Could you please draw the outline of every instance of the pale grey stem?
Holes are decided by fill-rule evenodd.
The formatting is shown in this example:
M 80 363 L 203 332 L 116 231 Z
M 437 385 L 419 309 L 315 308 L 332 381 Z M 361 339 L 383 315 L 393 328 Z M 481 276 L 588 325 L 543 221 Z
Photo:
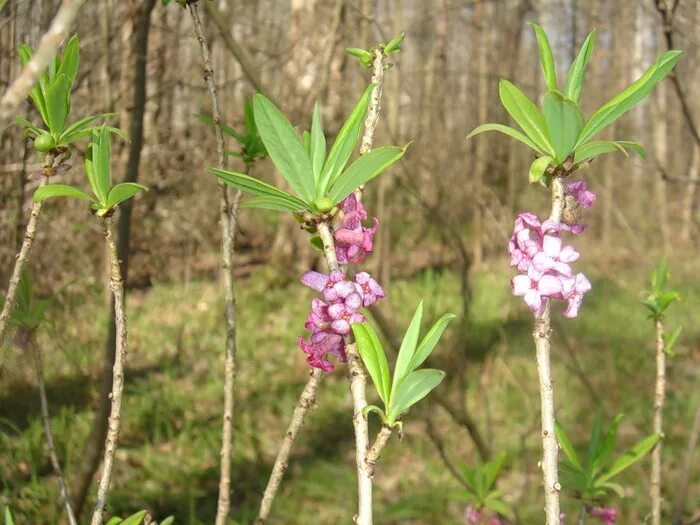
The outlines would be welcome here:
M 382 451 L 386 445 L 393 432 L 393 427 L 383 425 L 367 455 L 366 461 L 373 473 L 376 464 L 380 457 Z
M 105 238 L 110 264 L 110 287 L 113 293 L 116 334 L 116 345 L 111 396 L 111 407 L 108 422 L 108 430 L 105 442 L 104 452 L 103 467 L 99 482 L 96 503 L 91 520 L 91 525 L 100 525 L 103 521 L 103 515 L 110 483 L 112 470 L 118 442 L 121 423 L 121 409 L 124 380 L 124 365 L 128 351 L 126 317 L 124 303 L 124 295 L 123 282 L 114 235 L 112 219 L 108 217 L 104 218 Z
M 30 338 L 29 343 L 33 358 L 38 385 L 40 400 L 42 420 L 51 463 L 58 480 L 61 497 L 70 525 L 77 525 L 77 521 L 73 509 L 71 500 L 55 446 L 54 438 L 51 426 L 46 392 L 43 373 L 43 365 L 40 349 L 34 333 L 29 333 Z
M 663 411 L 665 399 L 666 367 L 666 359 L 663 322 L 657 319 L 656 324 L 656 370 L 655 393 L 653 412 L 653 429 L 654 433 L 660 435 L 662 439 L 657 444 L 653 450 L 651 456 L 652 461 L 650 495 L 652 508 L 651 517 L 651 525 L 661 525 L 661 463 L 662 445 L 664 436 L 663 427 Z
M 19 75 L 0 98 L 0 134 L 8 127 L 17 109 L 24 101 L 32 88 L 40 76 L 53 60 L 61 44 L 66 37 L 79 9 L 86 0 L 64 0 L 48 30 L 42 37 L 32 58 L 22 70 Z
M 240 191 L 235 200 L 234 206 L 230 205 L 228 188 L 223 182 L 219 181 L 220 198 L 219 203 L 220 221 L 222 233 L 221 263 L 222 281 L 225 297 L 226 343 L 224 371 L 224 402 L 219 490 L 215 525 L 225 525 L 229 516 L 231 487 L 231 470 L 233 439 L 234 396 L 236 339 L 236 316 L 234 286 L 232 271 L 233 261 L 233 241 L 236 223 L 235 219 L 237 203 L 240 198 Z M 225 142 L 222 126 L 222 119 L 209 49 L 196 3 L 187 3 L 187 7 L 192 19 L 195 33 L 199 42 L 204 68 L 204 78 L 210 94 L 212 113 L 216 132 L 219 167 L 226 168 Z
M 587 509 L 586 505 L 582 503 L 581 507 L 578 521 L 578 525 L 585 525 L 587 514 Z
M 4 340 L 8 325 L 8 321 L 15 303 L 16 297 L 21 279 L 23 269 L 27 262 L 36 237 L 37 225 L 42 206 L 42 202 L 33 202 L 29 220 L 25 231 L 22 245 L 16 259 L 12 274 L 9 282 L 2 309 L 0 313 L 0 348 Z M 41 186 L 45 185 L 47 181 L 46 177 L 42 177 Z
M 310 408 L 314 406 L 318 389 L 323 373 L 319 368 L 312 368 L 309 378 L 293 411 L 293 415 L 280 447 L 269 479 L 263 497 L 255 524 L 260 525 L 265 523 L 270 513 L 275 498 L 288 465 L 290 454 L 298 434 L 304 422 L 305 417 Z
M 352 334 L 347 334 L 344 339 L 349 372 L 350 387 L 354 408 L 353 422 L 356 446 L 356 463 L 358 482 L 358 511 L 354 521 L 359 525 L 372 525 L 372 472 L 367 460 L 368 453 L 370 448 L 368 422 L 363 412 L 367 405 L 366 396 L 366 375 Z M 318 225 L 318 232 L 323 244 L 323 252 L 330 271 L 340 269 L 337 257 L 333 235 L 327 222 L 323 222 Z
M 535 342 L 541 401 L 541 420 L 543 457 L 541 463 L 544 484 L 546 525 L 560 525 L 560 510 L 559 493 L 561 486 L 558 480 L 558 445 L 555 433 L 554 388 L 550 365 L 550 350 L 551 324 L 550 303 L 547 301 L 542 310 L 535 318 L 533 337 Z M 561 222 L 565 196 L 565 184 L 562 178 L 555 176 L 552 181 L 552 207 L 549 219 L 557 223 Z

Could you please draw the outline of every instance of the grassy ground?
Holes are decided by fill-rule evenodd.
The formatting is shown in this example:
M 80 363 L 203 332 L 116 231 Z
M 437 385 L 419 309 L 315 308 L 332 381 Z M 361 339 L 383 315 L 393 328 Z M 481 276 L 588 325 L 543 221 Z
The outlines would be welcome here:
M 110 513 L 122 515 L 147 507 L 157 519 L 173 513 L 182 524 L 212 523 L 216 505 L 222 380 L 223 327 L 217 286 L 210 281 L 187 284 L 157 284 L 146 292 L 135 292 L 129 296 L 130 351 L 122 433 L 109 505 Z M 435 361 L 451 374 L 454 366 L 466 366 L 467 394 L 454 380 L 441 387 L 444 396 L 458 403 L 464 400 L 494 450 L 506 450 L 511 458 L 501 484 L 520 524 L 541 523 L 538 424 L 539 402 L 528 313 L 519 300 L 509 296 L 507 269 L 475 275 L 473 304 L 469 319 L 460 318 L 449 331 Z M 626 414 L 620 433 L 620 446 L 629 445 L 650 431 L 653 382 L 653 328 L 639 302 L 644 277 L 623 282 L 609 275 L 593 275 L 593 287 L 577 320 L 560 319 L 554 338 L 554 368 L 559 419 L 581 448 L 593 418 L 599 410 L 609 419 L 621 411 Z M 278 444 L 307 374 L 302 355 L 294 343 L 302 328 L 311 293 L 299 285 L 283 289 L 270 288 L 264 270 L 238 283 L 239 339 L 233 507 L 235 523 L 251 523 Z M 324 378 L 317 406 L 304 427 L 270 522 L 280 524 L 349 523 L 355 506 L 351 402 L 342 368 Z M 376 472 L 376 523 L 460 524 L 464 504 L 455 493 L 459 489 L 426 433 L 426 417 L 432 417 L 449 460 L 456 465 L 473 462 L 477 456 L 468 435 L 429 400 L 409 416 L 404 440 L 393 438 Z M 105 322 L 102 290 L 70 291 L 42 333 L 53 425 L 61 457 L 70 476 L 79 460 L 95 407 Z M 3 351 L 0 374 L 0 503 L 12 506 L 17 524 L 58 524 L 57 488 L 44 446 L 34 379 L 25 357 L 14 348 Z M 693 404 L 697 399 L 700 331 L 691 323 L 700 306 L 700 284 L 689 277 L 683 290 L 685 298 L 668 323 L 687 326 L 676 356 L 670 363 L 665 456 L 665 495 L 674 501 Z M 421 296 L 425 298 L 429 321 L 445 311 L 459 312 L 458 282 L 448 271 L 423 273 L 407 281 L 396 281 L 391 288 L 392 321 L 403 328 Z M 621 477 L 628 497 L 614 502 L 622 509 L 621 523 L 642 523 L 648 510 L 648 460 Z M 455 345 L 458 322 L 468 332 L 468 343 L 461 348 Z M 688 502 L 700 501 L 697 472 Z M 577 509 L 564 490 L 564 508 L 571 517 Z

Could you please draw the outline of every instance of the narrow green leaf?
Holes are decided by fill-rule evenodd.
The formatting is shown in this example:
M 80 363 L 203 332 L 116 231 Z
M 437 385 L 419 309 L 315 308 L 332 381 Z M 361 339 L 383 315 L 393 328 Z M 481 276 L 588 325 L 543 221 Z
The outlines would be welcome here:
M 479 126 L 469 133 L 465 139 L 469 139 L 474 136 L 487 131 L 497 131 L 505 134 L 523 143 L 532 149 L 542 154 L 546 153 L 525 135 L 518 131 L 510 127 L 504 125 L 492 123 L 488 123 Z
M 66 45 L 60 60 L 60 65 L 57 72 L 57 75 L 65 74 L 68 78 L 70 82 L 70 86 L 72 87 L 77 74 L 79 63 L 79 44 L 78 35 L 74 34 L 70 39 Z
M 505 452 L 501 451 L 492 459 L 485 463 L 482 469 L 484 480 L 484 488 L 487 490 L 491 490 L 494 485 L 498 475 L 500 472 L 508 455 Z
M 68 126 L 63 132 L 60 136 L 58 142 L 63 144 L 66 138 L 72 135 L 80 132 L 84 130 L 94 121 L 101 118 L 103 119 L 107 119 L 116 115 L 116 113 L 101 113 L 103 114 L 91 115 L 83 118 Z
M 645 98 L 657 84 L 663 80 L 675 66 L 681 56 L 681 51 L 673 50 L 662 54 L 652 66 L 636 81 L 595 111 L 582 130 L 577 142 L 576 147 L 586 143 L 591 138 L 620 117 Z
M 576 469 L 583 470 L 580 460 L 572 443 L 561 425 L 557 421 L 555 424 L 555 433 L 561 449 L 566 457 Z
M 243 201 L 240 205 L 241 208 L 254 208 L 271 210 L 283 212 L 292 212 L 301 211 L 298 205 L 292 204 L 287 200 L 277 197 L 256 197 Z
M 441 383 L 445 376 L 445 372 L 434 369 L 422 369 L 413 372 L 400 381 L 396 390 L 391 399 L 391 404 L 388 415 L 390 420 L 395 420 L 423 398 Z
M 664 334 L 664 351 L 668 356 L 673 357 L 675 354 L 674 347 L 678 339 L 682 332 L 683 328 L 682 326 L 679 326 L 673 333 L 669 334 Z
M 33 198 L 34 202 L 42 202 L 48 198 L 59 197 L 68 197 L 75 198 L 91 202 L 96 202 L 94 198 L 82 191 L 72 186 L 61 184 L 49 184 L 38 188 L 34 193 Z
M 145 517 L 147 512 L 146 510 L 142 510 L 128 517 L 123 521 L 122 520 L 121 525 L 141 525 Z
M 6 505 L 4 514 L 5 516 L 5 525 L 14 525 L 14 521 L 9 506 L 7 506 Z
M 302 143 L 307 154 L 308 155 L 310 156 L 311 152 L 311 136 L 309 131 L 303 131 L 302 136 Z
M 543 156 L 534 160 L 531 164 L 529 171 L 529 182 L 534 183 L 538 182 L 545 175 L 547 167 L 555 160 L 550 156 Z
M 581 111 L 575 103 L 564 99 L 560 94 L 550 91 L 544 95 L 543 104 L 544 115 L 556 155 L 555 158 L 558 164 L 564 161 L 568 157 L 577 141 L 580 132 L 584 124 L 584 119 Z
M 591 141 L 575 149 L 574 159 L 574 163 L 578 164 L 599 155 L 611 152 L 622 152 L 623 154 L 628 155 L 627 149 L 644 159 L 647 157 L 646 151 L 641 145 L 635 142 L 625 141 Z
M 107 200 L 107 207 L 111 209 L 115 206 L 131 198 L 141 191 L 148 189 L 143 185 L 131 182 L 126 182 L 115 185 L 109 192 Z
M 539 149 L 554 156 L 555 154 L 551 141 L 545 118 L 534 103 L 527 98 L 523 92 L 511 83 L 502 79 L 499 83 L 499 93 L 501 101 L 503 105 L 510 115 L 523 130 L 530 140 L 536 144 Z
M 91 149 L 95 183 L 96 187 L 96 195 L 100 203 L 108 209 L 107 203 L 107 199 L 111 185 L 111 143 L 110 136 L 107 132 L 104 125 L 100 128 L 95 130 Z
M 563 93 L 564 97 L 574 102 L 578 102 L 582 88 L 586 69 L 592 55 L 595 43 L 596 33 L 594 29 L 587 37 L 581 47 L 580 51 L 569 69 Z
M 599 451 L 601 434 L 602 420 L 600 413 L 598 413 L 594 419 L 593 426 L 591 433 L 591 437 L 588 446 L 586 459 L 588 464 L 591 464 L 597 456 Z
M 295 192 L 306 200 L 312 200 L 314 196 L 314 180 L 311 162 L 303 145 L 291 124 L 279 109 L 263 95 L 258 93 L 254 98 L 254 116 L 257 127 L 271 159 Z
M 655 292 L 659 292 L 665 287 L 669 274 L 667 257 L 664 253 L 661 257 L 657 266 L 654 270 L 652 274 L 651 284 Z
M 58 136 L 64 131 L 67 117 L 70 111 L 70 96 L 71 82 L 68 76 L 64 74 L 60 74 L 55 79 L 53 83 L 47 88 L 46 95 L 46 104 L 47 114 L 50 131 L 53 135 Z
M 607 482 L 597 483 L 595 485 L 596 488 L 601 488 L 606 491 L 611 491 L 615 493 L 618 497 L 623 498 L 626 496 L 624 488 L 620 484 L 608 481 Z
M 418 346 L 408 367 L 409 372 L 416 370 L 429 356 L 437 344 L 448 325 L 452 320 L 456 318 L 456 315 L 449 313 L 442 316 L 430 329 Z
M 357 159 L 343 172 L 340 175 L 329 190 L 328 197 L 335 203 L 340 202 L 347 196 L 359 187 L 377 176 L 397 161 L 404 155 L 406 148 L 402 148 L 391 146 L 387 146 L 374 149 Z
M 42 130 L 30 122 L 26 119 L 22 117 L 15 117 L 14 120 L 15 123 L 25 127 L 28 130 L 35 136 L 42 134 Z
M 612 464 L 597 480 L 604 482 L 609 480 L 642 458 L 654 448 L 661 438 L 658 434 L 654 434 L 643 439 L 628 450 L 621 456 L 615 460 Z
M 130 142 L 128 136 L 119 129 L 111 126 L 107 126 L 103 124 L 102 126 L 85 128 L 74 132 L 69 135 L 64 133 L 61 139 L 61 144 L 69 144 L 90 136 L 92 135 L 94 131 L 100 128 L 104 128 L 109 133 L 116 135 L 126 142 Z
M 21 44 L 18 48 L 18 53 L 20 61 L 21 66 L 24 67 L 29 63 L 34 54 L 34 50 L 30 45 L 26 44 Z
M 401 48 L 406 36 L 406 32 L 401 32 L 396 36 L 386 45 L 383 52 L 387 55 L 397 51 L 401 52 Z
M 158 523 L 158 525 L 172 525 L 174 522 L 174 517 L 172 516 L 168 516 L 163 520 Z
M 219 168 L 209 167 L 207 171 L 218 177 L 226 183 L 236 188 L 261 197 L 272 197 L 280 199 L 284 201 L 291 206 L 295 207 L 295 211 L 310 209 L 308 204 L 297 197 L 275 187 L 251 176 L 236 172 L 225 170 Z
M 315 103 L 313 112 L 310 137 L 310 154 L 316 189 L 318 192 L 318 185 L 322 172 L 325 159 L 326 149 L 326 141 L 324 136 L 320 109 L 318 103 Z M 322 197 L 323 195 L 316 193 L 315 197 Z
M 353 323 L 352 328 L 361 358 L 367 369 L 378 393 L 385 406 L 389 406 L 390 384 L 388 363 L 382 346 L 377 335 L 372 326 L 367 323 Z
M 541 65 L 544 75 L 545 80 L 549 90 L 554 91 L 558 89 L 555 64 L 548 38 L 543 29 L 537 24 L 533 23 L 531 25 L 534 29 L 539 51 Z
M 484 505 L 488 508 L 496 512 L 502 516 L 507 517 L 510 515 L 510 509 L 508 505 L 502 500 L 498 498 L 490 497 L 486 497 L 484 501 Z
M 640 144 L 636 142 L 630 141 L 615 141 L 615 145 L 616 144 L 622 147 L 626 150 L 628 150 L 635 154 L 645 161 L 647 157 L 647 153 L 644 147 Z
M 661 313 L 666 313 L 665 312 L 673 302 L 680 300 L 680 293 L 673 291 L 665 291 L 657 294 L 657 299 L 656 297 L 658 307 Z
M 616 444 L 619 425 L 624 416 L 623 414 L 618 414 L 613 421 L 606 435 L 600 448 L 595 457 L 588 458 L 589 466 L 589 471 L 592 475 L 600 468 L 604 466 L 612 456 Z
M 318 194 L 322 196 L 326 195 L 327 190 L 331 184 L 343 170 L 353 151 L 359 139 L 368 105 L 375 85 L 371 84 L 366 89 L 356 105 L 342 126 L 329 152 L 323 167 L 322 173 L 318 187 Z
M 403 339 L 398 355 L 393 376 L 391 397 L 393 405 L 394 396 L 398 385 L 410 372 L 409 368 L 414 355 L 418 339 L 423 313 L 423 301 L 421 301 L 418 306 L 415 312 Z
M 107 521 L 106 525 L 118 525 L 122 524 L 123 520 L 119 517 L 112 517 Z

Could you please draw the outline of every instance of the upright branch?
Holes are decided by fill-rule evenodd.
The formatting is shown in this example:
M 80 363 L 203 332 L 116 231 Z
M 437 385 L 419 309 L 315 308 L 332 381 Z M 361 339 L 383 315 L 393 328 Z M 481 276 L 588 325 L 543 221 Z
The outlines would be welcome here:
M 655 393 L 653 409 L 653 432 L 663 438 L 663 411 L 665 399 L 666 381 L 666 353 L 663 321 L 660 319 L 655 322 L 656 332 L 656 366 Z M 651 456 L 652 460 L 650 495 L 652 509 L 651 518 L 651 525 L 661 525 L 661 457 L 663 440 L 660 440 L 652 452 Z
M 43 374 L 43 367 L 41 353 L 36 337 L 35 333 L 31 332 L 28 335 L 29 339 L 28 343 L 31 352 L 38 384 L 40 399 L 42 420 L 51 462 L 53 468 L 58 480 L 61 497 L 70 525 L 77 525 L 77 521 L 73 509 L 69 493 L 56 450 L 53 434 L 51 427 L 48 407 L 48 403 Z
M 103 464 L 103 469 L 99 481 L 96 504 L 91 520 L 91 525 L 101 525 L 103 521 L 103 513 L 106 503 L 114 460 L 117 447 L 121 423 L 121 408 L 124 379 L 124 364 L 128 350 L 125 307 L 123 283 L 114 235 L 114 230 L 111 217 L 104 217 L 104 231 L 110 265 L 110 287 L 113 293 L 116 336 L 115 362 L 113 369 L 113 379 L 111 395 L 111 408 L 108 420 L 108 430 L 105 442 Z
M 236 341 L 236 314 L 233 275 L 232 276 L 234 234 L 236 225 L 236 212 L 241 193 L 239 189 L 234 199 L 234 204 L 230 204 L 228 188 L 223 182 L 219 180 L 219 209 L 222 238 L 221 249 L 221 268 L 225 299 L 226 343 L 224 369 L 224 410 L 223 417 L 219 493 L 217 505 L 216 524 L 222 525 L 226 523 L 230 507 L 232 446 L 233 439 L 234 395 Z M 226 169 L 225 142 L 220 109 L 209 48 L 203 29 L 196 2 L 188 3 L 186 7 L 191 16 L 198 41 L 204 66 L 204 77 L 210 96 L 217 141 L 218 166 Z
M 364 410 L 367 405 L 366 396 L 366 376 L 353 336 L 348 333 L 344 338 L 349 374 L 350 386 L 353 402 L 353 422 L 355 437 L 355 450 L 358 485 L 358 513 L 355 518 L 355 522 L 359 525 L 369 525 L 373 524 L 372 509 L 372 470 L 367 462 L 367 458 L 370 446 L 368 422 Z M 323 252 L 329 271 L 339 270 L 340 266 L 338 262 L 334 237 L 327 222 L 318 223 L 318 233 L 323 245 Z
M 550 303 L 547 299 L 543 309 L 535 316 L 533 335 L 535 343 L 541 402 L 541 420 L 543 456 L 541 463 L 544 481 L 546 525 L 558 525 L 560 521 L 560 511 L 559 492 L 561 488 L 558 479 L 558 445 L 555 432 L 554 388 L 550 362 L 551 317 Z M 549 219 L 558 225 L 561 221 L 564 208 L 565 196 L 565 184 L 561 177 L 554 177 L 552 181 L 552 205 Z
M 307 412 L 315 404 L 318 387 L 323 374 L 322 370 L 318 368 L 312 368 L 309 378 L 294 409 L 292 418 L 286 432 L 282 443 L 276 457 L 275 462 L 262 499 L 258 515 L 255 521 L 255 525 L 261 525 L 265 523 L 270 513 L 275 498 L 280 486 L 283 477 L 288 467 L 288 462 L 294 443 L 303 424 Z
M 20 74 L 5 92 L 0 100 L 0 134 L 5 130 L 15 115 L 16 110 L 25 100 L 29 92 L 35 84 L 42 73 L 49 65 L 56 55 L 59 47 L 68 34 L 69 29 L 77 15 L 79 9 L 86 0 L 64 0 L 48 31 L 42 36 L 35 54 L 23 69 Z
M 16 257 L 16 260 L 5 297 L 5 299 L 0 316 L 0 347 L 2 346 L 8 325 L 12 310 L 14 306 L 23 270 L 29 258 L 36 236 L 38 221 L 42 207 L 42 203 L 34 200 L 20 250 Z M 57 160 L 57 156 L 53 153 L 48 153 L 45 158 L 45 162 L 41 170 L 42 176 L 40 187 L 47 183 L 47 179 L 46 175 L 53 170 Z

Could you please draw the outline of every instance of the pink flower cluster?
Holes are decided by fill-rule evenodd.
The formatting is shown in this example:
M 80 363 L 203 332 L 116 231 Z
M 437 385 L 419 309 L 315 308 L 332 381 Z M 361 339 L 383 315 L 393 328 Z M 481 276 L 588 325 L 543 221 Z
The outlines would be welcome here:
M 503 525 L 505 522 L 498 516 L 491 513 L 487 513 L 484 509 L 479 510 L 470 505 L 466 507 L 464 515 L 464 525 Z
M 379 224 L 378 218 L 373 217 L 373 227 L 366 227 L 361 223 L 369 217 L 361 202 L 357 200 L 354 194 L 350 194 L 341 205 L 342 217 L 340 223 L 334 228 L 334 237 L 336 245 L 336 251 L 338 262 L 343 265 L 363 261 L 367 254 L 373 252 L 373 238 Z
M 381 286 L 366 272 L 361 272 L 356 275 L 354 281 L 347 280 L 342 270 L 334 270 L 328 275 L 313 271 L 306 272 L 302 277 L 302 283 L 323 294 L 323 299 L 316 298 L 312 299 L 312 309 L 307 318 L 305 328 L 311 332 L 310 342 L 305 341 L 301 336 L 298 340 L 299 346 L 308 355 L 307 363 L 326 372 L 333 370 L 333 366 L 326 358 L 327 353 L 333 354 L 343 363 L 346 359 L 343 336 L 350 332 L 352 323 L 362 323 L 365 319 L 359 312 L 360 308 L 370 306 L 386 295 Z
M 596 518 L 604 525 L 613 525 L 616 523 L 617 515 L 617 509 L 614 507 L 596 507 L 589 509 L 589 516 Z
M 568 301 L 564 316 L 572 318 L 577 316 L 584 294 L 591 289 L 591 284 L 582 272 L 574 274 L 570 264 L 581 256 L 572 246 L 564 245 L 560 235 L 562 231 L 568 231 L 574 234 L 580 233 L 585 227 L 581 225 L 569 225 L 548 220 L 541 222 L 535 214 L 525 212 L 519 214 L 515 221 L 513 234 L 509 242 L 508 248 L 511 259 L 511 266 L 515 267 L 522 273 L 511 280 L 513 295 L 522 296 L 530 310 L 537 315 L 544 307 L 548 299 L 556 299 Z M 585 181 L 574 181 L 568 185 L 568 191 L 582 207 L 591 207 L 595 199 L 595 195 L 586 189 Z

